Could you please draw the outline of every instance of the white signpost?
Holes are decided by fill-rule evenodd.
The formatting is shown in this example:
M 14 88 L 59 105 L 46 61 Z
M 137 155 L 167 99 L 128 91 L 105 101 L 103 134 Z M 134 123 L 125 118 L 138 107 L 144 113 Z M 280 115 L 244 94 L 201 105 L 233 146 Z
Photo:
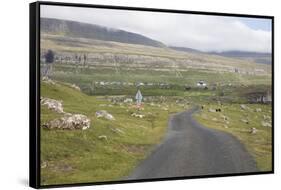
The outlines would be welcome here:
M 142 101 L 143 96 L 142 95 L 140 91 L 141 90 L 138 90 L 135 97 L 137 106 L 140 106 Z

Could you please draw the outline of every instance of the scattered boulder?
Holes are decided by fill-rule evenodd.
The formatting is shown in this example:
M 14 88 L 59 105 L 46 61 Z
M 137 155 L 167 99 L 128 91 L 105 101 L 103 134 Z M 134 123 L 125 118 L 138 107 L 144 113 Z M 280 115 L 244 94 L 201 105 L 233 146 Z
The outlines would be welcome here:
M 52 120 L 42 125 L 42 127 L 49 129 L 56 129 L 71 130 L 80 129 L 85 130 L 89 128 L 90 126 L 90 120 L 87 116 L 80 114 L 68 114 L 70 113 L 66 114 L 62 117 L 61 118 Z
M 118 128 L 109 127 L 110 129 L 111 130 L 116 133 L 119 134 L 124 134 L 126 133 L 122 130 Z
M 146 115 L 136 113 L 132 113 L 131 116 L 139 118 L 144 118 L 145 116 Z
M 54 100 L 56 99 L 45 98 L 41 97 L 40 100 L 41 105 L 46 105 L 48 109 L 50 109 L 58 113 L 64 113 L 62 103 L 62 101 Z
M 164 111 L 168 111 L 168 107 L 164 107 L 162 108 Z
M 124 103 L 133 103 L 133 99 L 131 98 L 126 98 L 124 101 Z
M 143 111 L 144 109 L 144 107 L 138 106 L 137 107 L 137 108 L 139 111 Z M 160 107 L 160 106 L 159 105 L 159 107 Z
M 99 118 L 104 118 L 108 120 L 115 120 L 114 116 L 110 114 L 106 111 L 105 110 L 101 110 L 96 112 L 96 117 Z
M 152 102 L 148 105 L 153 106 L 154 106 L 156 105 Z
M 241 103 L 240 108 L 243 110 L 249 109 L 248 108 L 246 105 L 242 104 Z
M 228 125 L 224 124 L 223 126 L 224 128 L 228 128 Z
M 99 138 L 97 139 L 108 141 L 108 139 L 106 135 L 101 135 L 97 137 Z
M 255 111 L 257 112 L 261 112 L 263 110 L 260 108 L 256 108 Z
M 221 118 L 225 121 L 229 120 L 228 119 L 228 117 L 224 115 L 221 115 Z
M 55 85 L 56 83 L 52 80 L 49 78 L 45 76 L 43 77 L 42 78 L 42 82 L 49 84 Z
M 264 121 L 262 121 L 261 124 L 263 127 L 272 127 L 272 124 L 268 122 Z
M 212 118 L 212 121 L 218 121 L 217 118 Z
M 256 134 L 257 133 L 257 129 L 255 128 L 251 128 L 250 131 L 251 134 Z
M 241 119 L 242 122 L 248 124 L 249 124 L 249 121 L 246 119 Z
M 263 119 L 266 120 L 271 120 L 271 117 L 267 115 L 263 115 Z
M 76 90 L 81 91 L 80 87 L 74 84 L 72 84 L 71 87 L 72 88 Z
M 42 161 L 44 162 L 40 162 L 42 163 L 40 164 L 42 169 L 46 168 L 47 166 L 47 162 L 46 161 Z
M 208 111 L 213 113 L 217 111 L 214 109 L 209 108 L 209 110 Z

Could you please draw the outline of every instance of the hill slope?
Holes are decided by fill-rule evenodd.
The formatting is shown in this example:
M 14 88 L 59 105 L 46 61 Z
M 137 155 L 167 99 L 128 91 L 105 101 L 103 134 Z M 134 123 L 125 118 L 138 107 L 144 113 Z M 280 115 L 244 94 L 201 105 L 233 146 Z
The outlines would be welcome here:
M 146 115 L 146 118 L 140 118 L 132 117 L 131 112 L 137 111 L 129 104 L 119 105 L 113 104 L 103 97 L 98 97 L 88 96 L 79 91 L 74 89 L 63 83 L 56 82 L 52 84 L 41 82 L 41 96 L 62 101 L 64 111 L 68 113 L 77 113 L 86 115 L 91 121 L 91 125 L 89 129 L 85 130 L 53 130 L 41 129 L 41 185 L 79 183 L 112 180 L 119 180 L 130 173 L 130 172 L 137 164 L 141 160 L 149 154 L 151 149 L 155 144 L 159 143 L 165 133 L 169 112 L 158 107 L 146 106 L 144 111 L 139 113 Z M 41 124 L 45 123 L 53 119 L 61 117 L 62 115 L 46 108 L 46 106 L 41 106 Z M 116 118 L 113 121 L 102 118 L 96 118 L 95 113 L 99 110 L 107 110 Z M 169 111 L 174 112 L 181 110 L 175 106 L 170 108 Z M 152 118 L 148 116 L 149 112 L 156 115 Z M 106 139 L 100 137 L 106 137 Z
M 184 47 L 170 46 L 168 47 L 174 50 L 185 52 L 194 53 L 205 53 L 201 51 L 196 49 Z
M 67 34 L 67 36 L 83 38 L 87 38 L 108 41 L 112 41 L 133 44 L 138 44 L 156 47 L 164 47 L 166 46 L 162 43 L 139 34 L 134 33 L 116 29 L 108 28 L 103 26 L 72 21 L 56 19 L 46 18 L 41 18 L 41 32 L 53 33 L 57 34 L 58 33 L 62 33 Z
M 253 61 L 257 63 L 270 64 L 272 63 L 271 53 L 262 53 L 256 52 L 238 51 L 226 51 L 222 52 L 219 52 L 221 53 L 215 52 L 209 52 L 210 54 L 223 56 L 226 57 L 242 59 L 247 60 Z

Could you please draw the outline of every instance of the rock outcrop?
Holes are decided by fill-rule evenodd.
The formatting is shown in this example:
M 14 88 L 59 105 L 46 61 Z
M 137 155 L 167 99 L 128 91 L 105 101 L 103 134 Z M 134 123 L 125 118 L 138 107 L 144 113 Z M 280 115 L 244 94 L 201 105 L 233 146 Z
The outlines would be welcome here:
M 64 113 L 62 103 L 63 102 L 58 100 L 47 98 L 41 97 L 40 100 L 41 105 L 46 105 L 48 109 L 52 110 L 58 113 Z
M 272 127 L 272 124 L 270 122 L 262 121 L 261 124 L 263 127 Z
M 110 114 L 106 111 L 105 110 L 101 110 L 96 112 L 96 117 L 99 118 L 104 118 L 108 120 L 115 120 L 114 116 Z
M 71 87 L 76 90 L 81 91 L 80 87 L 75 84 L 72 84 Z
M 80 129 L 84 130 L 89 128 L 90 126 L 90 120 L 87 116 L 80 114 L 72 114 L 68 113 L 63 116 L 63 117 L 49 121 L 41 126 L 48 129 L 58 129 L 69 130 Z

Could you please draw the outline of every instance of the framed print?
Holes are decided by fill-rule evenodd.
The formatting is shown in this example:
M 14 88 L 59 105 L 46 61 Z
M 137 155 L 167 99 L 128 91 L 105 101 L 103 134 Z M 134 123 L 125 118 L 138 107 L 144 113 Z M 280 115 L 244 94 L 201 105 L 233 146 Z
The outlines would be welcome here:
M 97 184 L 122 183 L 244 175 L 274 173 L 274 117 L 274 18 L 271 16 L 174 10 L 47 2 L 35 2 L 30 4 L 30 186 L 36 188 L 90 185 Z

